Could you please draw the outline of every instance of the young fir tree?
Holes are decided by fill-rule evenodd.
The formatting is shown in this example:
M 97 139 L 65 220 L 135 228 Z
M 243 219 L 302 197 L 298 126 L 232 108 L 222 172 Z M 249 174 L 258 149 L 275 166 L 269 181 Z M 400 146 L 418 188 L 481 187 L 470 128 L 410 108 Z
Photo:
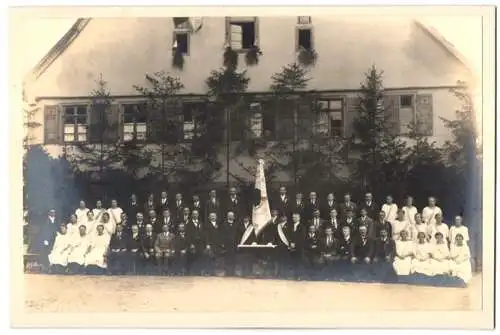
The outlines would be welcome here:
M 407 149 L 405 143 L 398 138 L 390 119 L 388 112 L 392 107 L 385 97 L 383 83 L 383 73 L 373 65 L 365 75 L 365 80 L 361 85 L 358 97 L 358 115 L 355 119 L 353 124 L 356 142 L 361 155 L 358 165 L 358 173 L 367 189 L 375 192 L 378 185 L 386 185 L 387 191 L 391 192 L 390 184 L 404 186 L 401 184 L 406 174 L 406 161 Z

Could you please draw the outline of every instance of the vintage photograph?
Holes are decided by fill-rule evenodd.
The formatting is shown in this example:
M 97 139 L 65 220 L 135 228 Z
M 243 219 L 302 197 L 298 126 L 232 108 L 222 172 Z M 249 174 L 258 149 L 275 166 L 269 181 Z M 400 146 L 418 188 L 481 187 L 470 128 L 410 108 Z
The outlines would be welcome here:
M 486 221 L 483 209 L 483 66 L 486 11 L 434 14 L 378 8 L 347 12 L 339 7 L 295 10 L 234 9 L 228 8 L 109 11 L 71 10 L 66 17 L 50 17 L 50 10 L 11 25 L 29 22 L 40 29 L 35 36 L 41 52 L 20 79 L 19 98 L 22 103 L 22 212 L 22 268 L 17 285 L 22 286 L 23 323 L 34 324 L 36 315 L 72 313 L 99 313 L 105 319 L 105 313 L 174 313 L 178 327 L 183 313 L 293 313 L 297 315 L 388 312 L 431 313 L 483 311 L 493 294 L 485 295 L 485 276 L 492 276 L 492 249 L 494 220 L 491 206 Z M 407 323 L 412 328 L 455 321 L 429 317 L 424 324 Z M 273 321 L 274 326 L 300 325 L 294 318 Z M 252 326 L 252 319 L 233 319 L 231 326 Z M 92 319 L 64 325 L 91 325 Z M 122 326 L 132 325 L 122 315 Z

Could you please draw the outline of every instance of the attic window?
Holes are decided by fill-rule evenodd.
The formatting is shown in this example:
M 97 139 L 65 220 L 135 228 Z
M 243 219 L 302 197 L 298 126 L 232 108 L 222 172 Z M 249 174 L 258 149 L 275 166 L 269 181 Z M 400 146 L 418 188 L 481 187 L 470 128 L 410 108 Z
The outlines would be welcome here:
M 311 24 L 311 16 L 299 16 L 297 17 L 298 19 L 297 23 L 300 25 L 307 24 Z
M 188 55 L 189 53 L 189 34 L 186 32 L 175 32 L 174 35 L 174 47 L 176 47 L 179 52 L 184 55 Z
M 173 18 L 174 24 L 174 28 L 177 29 L 188 29 L 189 25 L 189 18 L 187 17 L 175 17 Z
M 246 50 L 251 48 L 257 44 L 256 42 L 257 38 L 256 19 L 255 17 L 247 18 L 241 18 L 237 17 L 229 19 L 228 34 L 230 45 L 233 50 Z
M 307 50 L 311 50 L 312 48 L 312 29 L 309 28 L 305 29 L 302 28 L 297 30 L 297 49 L 299 50 L 302 48 Z

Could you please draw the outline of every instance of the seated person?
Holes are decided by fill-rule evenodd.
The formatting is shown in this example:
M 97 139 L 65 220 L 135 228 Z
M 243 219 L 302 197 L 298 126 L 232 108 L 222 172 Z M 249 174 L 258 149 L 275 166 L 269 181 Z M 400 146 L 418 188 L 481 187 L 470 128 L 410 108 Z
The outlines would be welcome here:
M 142 236 L 141 243 L 141 247 L 140 254 L 142 259 L 141 270 L 146 273 L 150 273 L 153 272 L 153 267 L 155 263 L 155 253 L 154 248 L 156 241 L 156 235 L 154 232 L 154 227 L 150 224 L 146 224 L 145 229 L 144 235 Z
M 359 235 L 354 240 L 352 245 L 351 260 L 353 264 L 362 262 L 366 264 L 370 264 L 373 257 L 374 249 L 374 242 L 368 235 L 368 229 L 364 224 L 358 227 Z
M 325 231 L 325 236 L 322 237 L 320 243 L 320 262 L 323 264 L 330 264 L 338 260 L 339 260 L 340 256 L 338 254 L 338 241 L 334 235 L 334 228 L 331 226 L 326 226 Z
M 383 228 L 379 231 L 380 236 L 375 243 L 374 263 L 383 262 L 387 262 L 392 263 L 394 258 L 395 248 L 395 243 L 390 236 L 389 238 L 388 234 L 387 229 Z
M 431 250 L 431 263 L 433 270 L 433 275 L 446 275 L 450 273 L 450 251 L 442 233 L 438 231 L 435 236 L 436 244 L 434 244 Z
M 353 240 L 351 234 L 351 230 L 349 226 L 346 225 L 342 227 L 342 235 L 340 239 L 339 240 L 338 249 L 338 253 L 341 259 L 344 260 L 351 260 L 352 256 L 352 246 Z
M 84 272 L 85 258 L 89 248 L 90 244 L 89 238 L 86 233 L 86 226 L 82 224 L 79 227 L 79 232 L 78 236 L 72 238 L 71 245 L 71 249 L 68 256 L 68 269 L 71 274 L 78 274 Z
M 85 258 L 85 265 L 89 274 L 104 274 L 107 267 L 107 259 L 108 249 L 110 241 L 110 237 L 104 233 L 104 226 L 100 223 L 96 228 L 97 233 L 90 237 L 90 241 L 89 250 Z
M 177 233 L 174 238 L 173 245 L 174 243 L 175 261 L 175 273 L 179 275 L 183 275 L 187 273 L 188 268 L 189 254 L 194 252 L 194 245 L 193 247 L 190 240 L 189 240 L 185 230 L 185 223 L 182 222 L 177 225 Z
M 140 254 L 141 246 L 141 238 L 139 228 L 137 224 L 133 224 L 131 228 L 131 232 L 127 240 L 127 245 L 128 257 L 127 263 L 130 264 L 132 273 L 136 274 L 136 270 L 138 263 L 138 258 Z
M 48 257 L 49 262 L 51 269 L 53 273 L 61 274 L 65 272 L 68 262 L 68 256 L 70 252 L 71 248 L 71 242 L 72 236 L 67 233 L 67 229 L 66 225 L 62 224 L 59 231 L 56 236 L 52 249 Z
M 470 259 L 471 257 L 470 250 L 467 244 L 465 243 L 463 235 L 459 233 L 455 236 L 455 243 L 451 246 L 450 255 L 450 266 L 452 275 L 460 278 L 467 284 L 472 277 L 472 269 Z
M 426 237 L 424 233 L 420 232 L 417 236 L 417 242 L 415 245 L 415 252 L 414 257 L 412 261 L 412 268 L 411 273 L 415 273 L 422 274 L 429 276 L 433 276 L 431 257 L 432 246 L 426 241 Z
M 409 239 L 407 230 L 402 230 L 400 233 L 400 238 L 395 241 L 395 255 L 393 263 L 393 267 L 397 275 L 409 275 L 412 268 L 412 260 L 415 253 L 414 242 Z
M 175 255 L 174 242 L 174 235 L 169 230 L 169 226 L 165 223 L 162 228 L 163 232 L 157 235 L 155 243 L 155 255 L 157 263 L 162 273 L 166 272 L 171 264 Z
M 306 266 L 313 267 L 319 263 L 320 255 L 320 237 L 315 224 L 311 223 L 308 228 L 308 232 L 304 240 L 303 249 L 303 259 L 306 265 Z
M 110 243 L 109 264 L 109 268 L 111 273 L 124 274 L 126 273 L 127 265 L 126 267 L 127 253 L 127 237 L 124 231 L 124 226 L 120 223 L 116 228 L 116 232 L 111 238 Z

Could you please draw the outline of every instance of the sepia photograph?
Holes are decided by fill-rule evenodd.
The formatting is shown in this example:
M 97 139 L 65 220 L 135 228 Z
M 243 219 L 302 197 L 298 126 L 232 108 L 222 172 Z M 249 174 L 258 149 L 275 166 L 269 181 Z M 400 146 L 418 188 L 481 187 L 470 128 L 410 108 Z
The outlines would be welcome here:
M 22 299 L 12 299 L 12 326 L 218 327 L 371 327 L 492 329 L 493 325 L 494 215 L 493 199 L 494 137 L 494 7 L 328 7 L 157 7 L 58 7 L 10 9 L 10 27 L 13 100 L 20 101 L 11 127 L 18 130 L 18 143 L 11 142 L 16 184 L 11 213 L 12 290 Z

